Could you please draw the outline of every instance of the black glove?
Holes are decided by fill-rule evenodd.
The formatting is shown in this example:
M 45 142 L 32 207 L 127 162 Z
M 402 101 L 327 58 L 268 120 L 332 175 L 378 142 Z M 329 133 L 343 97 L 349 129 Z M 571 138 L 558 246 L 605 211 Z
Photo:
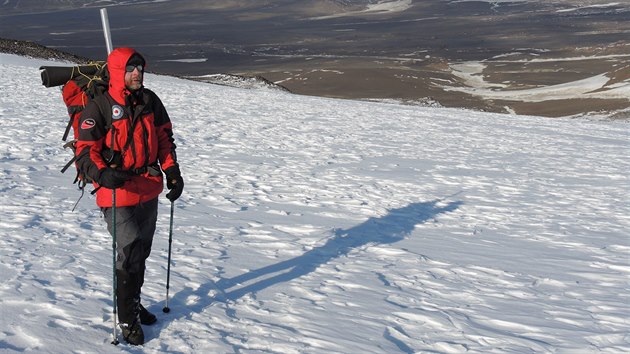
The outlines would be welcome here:
M 178 199 L 181 195 L 183 191 L 184 186 L 184 182 L 181 176 L 181 174 L 178 166 L 174 166 L 165 170 L 167 188 L 171 191 L 166 194 L 166 198 L 173 202 Z
M 125 183 L 127 181 L 131 179 L 133 175 L 133 173 L 129 171 L 122 171 L 116 170 L 110 167 L 99 170 L 99 176 L 97 180 L 97 183 L 102 186 L 109 189 L 114 189 L 122 187 Z

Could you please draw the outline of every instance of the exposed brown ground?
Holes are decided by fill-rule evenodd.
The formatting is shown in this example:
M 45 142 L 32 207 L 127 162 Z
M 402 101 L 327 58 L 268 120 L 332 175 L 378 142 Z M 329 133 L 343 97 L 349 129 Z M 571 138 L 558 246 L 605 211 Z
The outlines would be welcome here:
M 285 87 L 295 93 L 309 95 L 353 99 L 394 99 L 409 103 L 431 101 L 436 101 L 446 107 L 463 107 L 485 111 L 554 117 L 598 113 L 618 118 L 627 118 L 623 115 L 614 114 L 620 110 L 630 108 L 630 100 L 621 98 L 587 98 L 578 96 L 572 99 L 550 100 L 539 102 L 525 102 L 516 100 L 505 100 L 491 99 L 460 92 L 444 90 L 444 86 L 465 86 L 454 74 L 447 60 L 440 58 L 431 58 L 425 61 L 412 63 L 390 63 L 383 61 L 369 61 L 354 59 L 341 59 L 331 60 L 313 59 L 302 62 L 286 62 L 276 68 L 270 67 L 255 71 L 243 71 L 238 73 L 245 75 L 260 75 Z M 609 73 L 610 79 L 607 85 L 625 82 L 630 78 L 628 66 L 616 69 L 627 60 L 604 58 L 575 61 L 562 61 L 559 56 L 557 61 L 524 64 L 520 61 L 495 63 L 491 61 L 485 62 L 486 68 L 483 73 L 485 82 L 508 83 L 508 87 L 501 90 L 507 91 L 549 86 L 580 80 L 604 73 Z
M 354 99 L 394 99 L 413 104 L 438 103 L 442 106 L 555 117 L 600 113 L 617 118 L 629 118 L 630 97 L 606 96 L 613 86 L 630 85 L 630 3 L 605 0 L 563 0 L 503 2 L 428 0 L 408 2 L 412 5 L 400 12 L 360 13 L 370 1 L 315 0 L 308 2 L 297 0 L 245 1 L 223 0 L 177 0 L 177 6 L 172 2 L 154 2 L 109 7 L 111 25 L 114 30 L 114 45 L 133 46 L 147 56 L 152 72 L 189 76 L 223 73 L 263 77 L 299 94 Z M 96 8 L 79 6 L 80 1 L 25 0 L 0 3 L 0 34 L 7 37 L 32 41 L 88 58 L 103 59 L 102 37 Z M 591 93 L 579 92 L 573 97 L 553 97 L 554 86 L 603 75 L 609 79 L 599 87 L 592 88 Z M 518 95 L 520 90 L 540 89 L 550 87 L 548 100 L 531 102 Z M 483 69 L 471 75 L 459 72 L 463 64 Z M 493 94 L 492 90 L 515 93 L 511 96 Z

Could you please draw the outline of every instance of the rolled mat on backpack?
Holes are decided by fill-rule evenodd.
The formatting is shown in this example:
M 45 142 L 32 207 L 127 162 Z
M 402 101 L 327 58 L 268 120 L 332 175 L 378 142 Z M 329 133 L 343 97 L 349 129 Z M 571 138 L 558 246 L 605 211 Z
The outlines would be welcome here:
M 57 66 L 43 66 L 39 68 L 41 71 L 42 84 L 46 87 L 53 87 L 62 85 L 78 76 L 82 75 L 93 76 L 100 70 L 103 68 L 103 64 L 98 63 L 94 64 L 67 67 Z

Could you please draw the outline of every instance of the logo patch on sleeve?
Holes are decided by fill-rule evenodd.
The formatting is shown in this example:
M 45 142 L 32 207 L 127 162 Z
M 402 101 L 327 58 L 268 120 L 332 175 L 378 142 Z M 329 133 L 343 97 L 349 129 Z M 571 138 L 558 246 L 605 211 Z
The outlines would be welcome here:
M 118 105 L 113 105 L 112 108 L 112 119 L 115 120 L 119 119 L 123 117 L 124 111 L 122 107 Z
M 94 119 L 90 118 L 88 118 L 82 122 L 80 128 L 83 130 L 88 130 L 94 127 L 95 126 L 95 122 Z

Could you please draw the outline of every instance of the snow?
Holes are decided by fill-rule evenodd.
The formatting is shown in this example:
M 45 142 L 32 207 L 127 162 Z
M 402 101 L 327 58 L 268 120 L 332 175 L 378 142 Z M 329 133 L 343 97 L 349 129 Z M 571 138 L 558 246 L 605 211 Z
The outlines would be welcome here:
M 571 12 L 576 11 L 581 9 L 598 8 L 619 7 L 623 6 L 622 5 L 622 4 L 617 2 L 613 2 L 611 3 L 599 4 L 584 6 L 579 7 L 575 8 L 565 9 L 558 10 L 558 12 Z
M 2 203 L 0 210 L 0 351 L 50 353 L 233 353 L 475 353 L 630 352 L 630 278 L 629 123 L 489 114 L 480 112 L 299 96 L 271 89 L 246 90 L 147 74 L 146 84 L 161 96 L 173 120 L 186 189 L 175 205 L 169 313 L 164 313 L 170 204 L 161 196 L 159 221 L 143 293 L 143 303 L 159 317 L 155 326 L 144 326 L 147 342 L 140 348 L 112 344 L 111 238 L 89 192 L 71 212 L 80 194 L 71 183 L 73 175 L 58 172 L 69 158 L 60 141 L 67 119 L 59 90 L 43 88 L 37 68 L 43 61 L 1 54 L 0 63 L 0 168 Z
M 528 102 L 540 102 L 554 100 L 582 98 L 617 99 L 629 100 L 630 94 L 630 80 L 626 79 L 615 84 L 609 84 L 612 78 L 605 73 L 579 80 L 559 84 L 527 89 L 499 90 L 508 86 L 503 84 L 487 82 L 483 74 L 486 64 L 479 62 L 464 62 L 450 65 L 453 75 L 461 79 L 465 86 L 458 86 L 442 85 L 446 91 L 457 91 L 489 99 L 498 99 Z M 557 60 L 560 61 L 573 60 L 570 58 Z M 528 62 L 538 62 L 537 58 Z
M 580 8 L 596 8 L 619 7 L 627 4 L 616 2 L 608 2 L 608 0 L 551 0 L 547 3 L 553 3 L 562 4 L 570 6 L 577 6 Z M 477 1 L 487 2 L 492 4 L 513 3 L 517 3 L 528 2 L 532 3 L 541 2 L 540 0 L 445 0 L 452 3 L 469 2 L 479 2 Z
M 191 63 L 198 63 L 205 62 L 209 59 L 207 58 L 198 58 L 196 59 L 192 58 L 190 59 L 180 59 L 164 60 L 161 61 L 165 61 L 172 62 Z
M 388 1 L 380 2 L 373 4 L 368 4 L 366 9 L 363 11 L 368 13 L 372 12 L 375 13 L 400 12 L 404 11 L 408 9 L 412 6 L 412 0 L 397 0 L 395 1 Z
M 375 3 L 370 4 L 366 4 L 365 8 L 361 10 L 351 11 L 347 11 L 325 16 L 315 17 L 311 19 L 317 20 L 334 18 L 350 16 L 363 15 L 369 15 L 404 12 L 409 9 L 413 6 L 411 0 L 395 0 L 393 1 L 378 1 Z

